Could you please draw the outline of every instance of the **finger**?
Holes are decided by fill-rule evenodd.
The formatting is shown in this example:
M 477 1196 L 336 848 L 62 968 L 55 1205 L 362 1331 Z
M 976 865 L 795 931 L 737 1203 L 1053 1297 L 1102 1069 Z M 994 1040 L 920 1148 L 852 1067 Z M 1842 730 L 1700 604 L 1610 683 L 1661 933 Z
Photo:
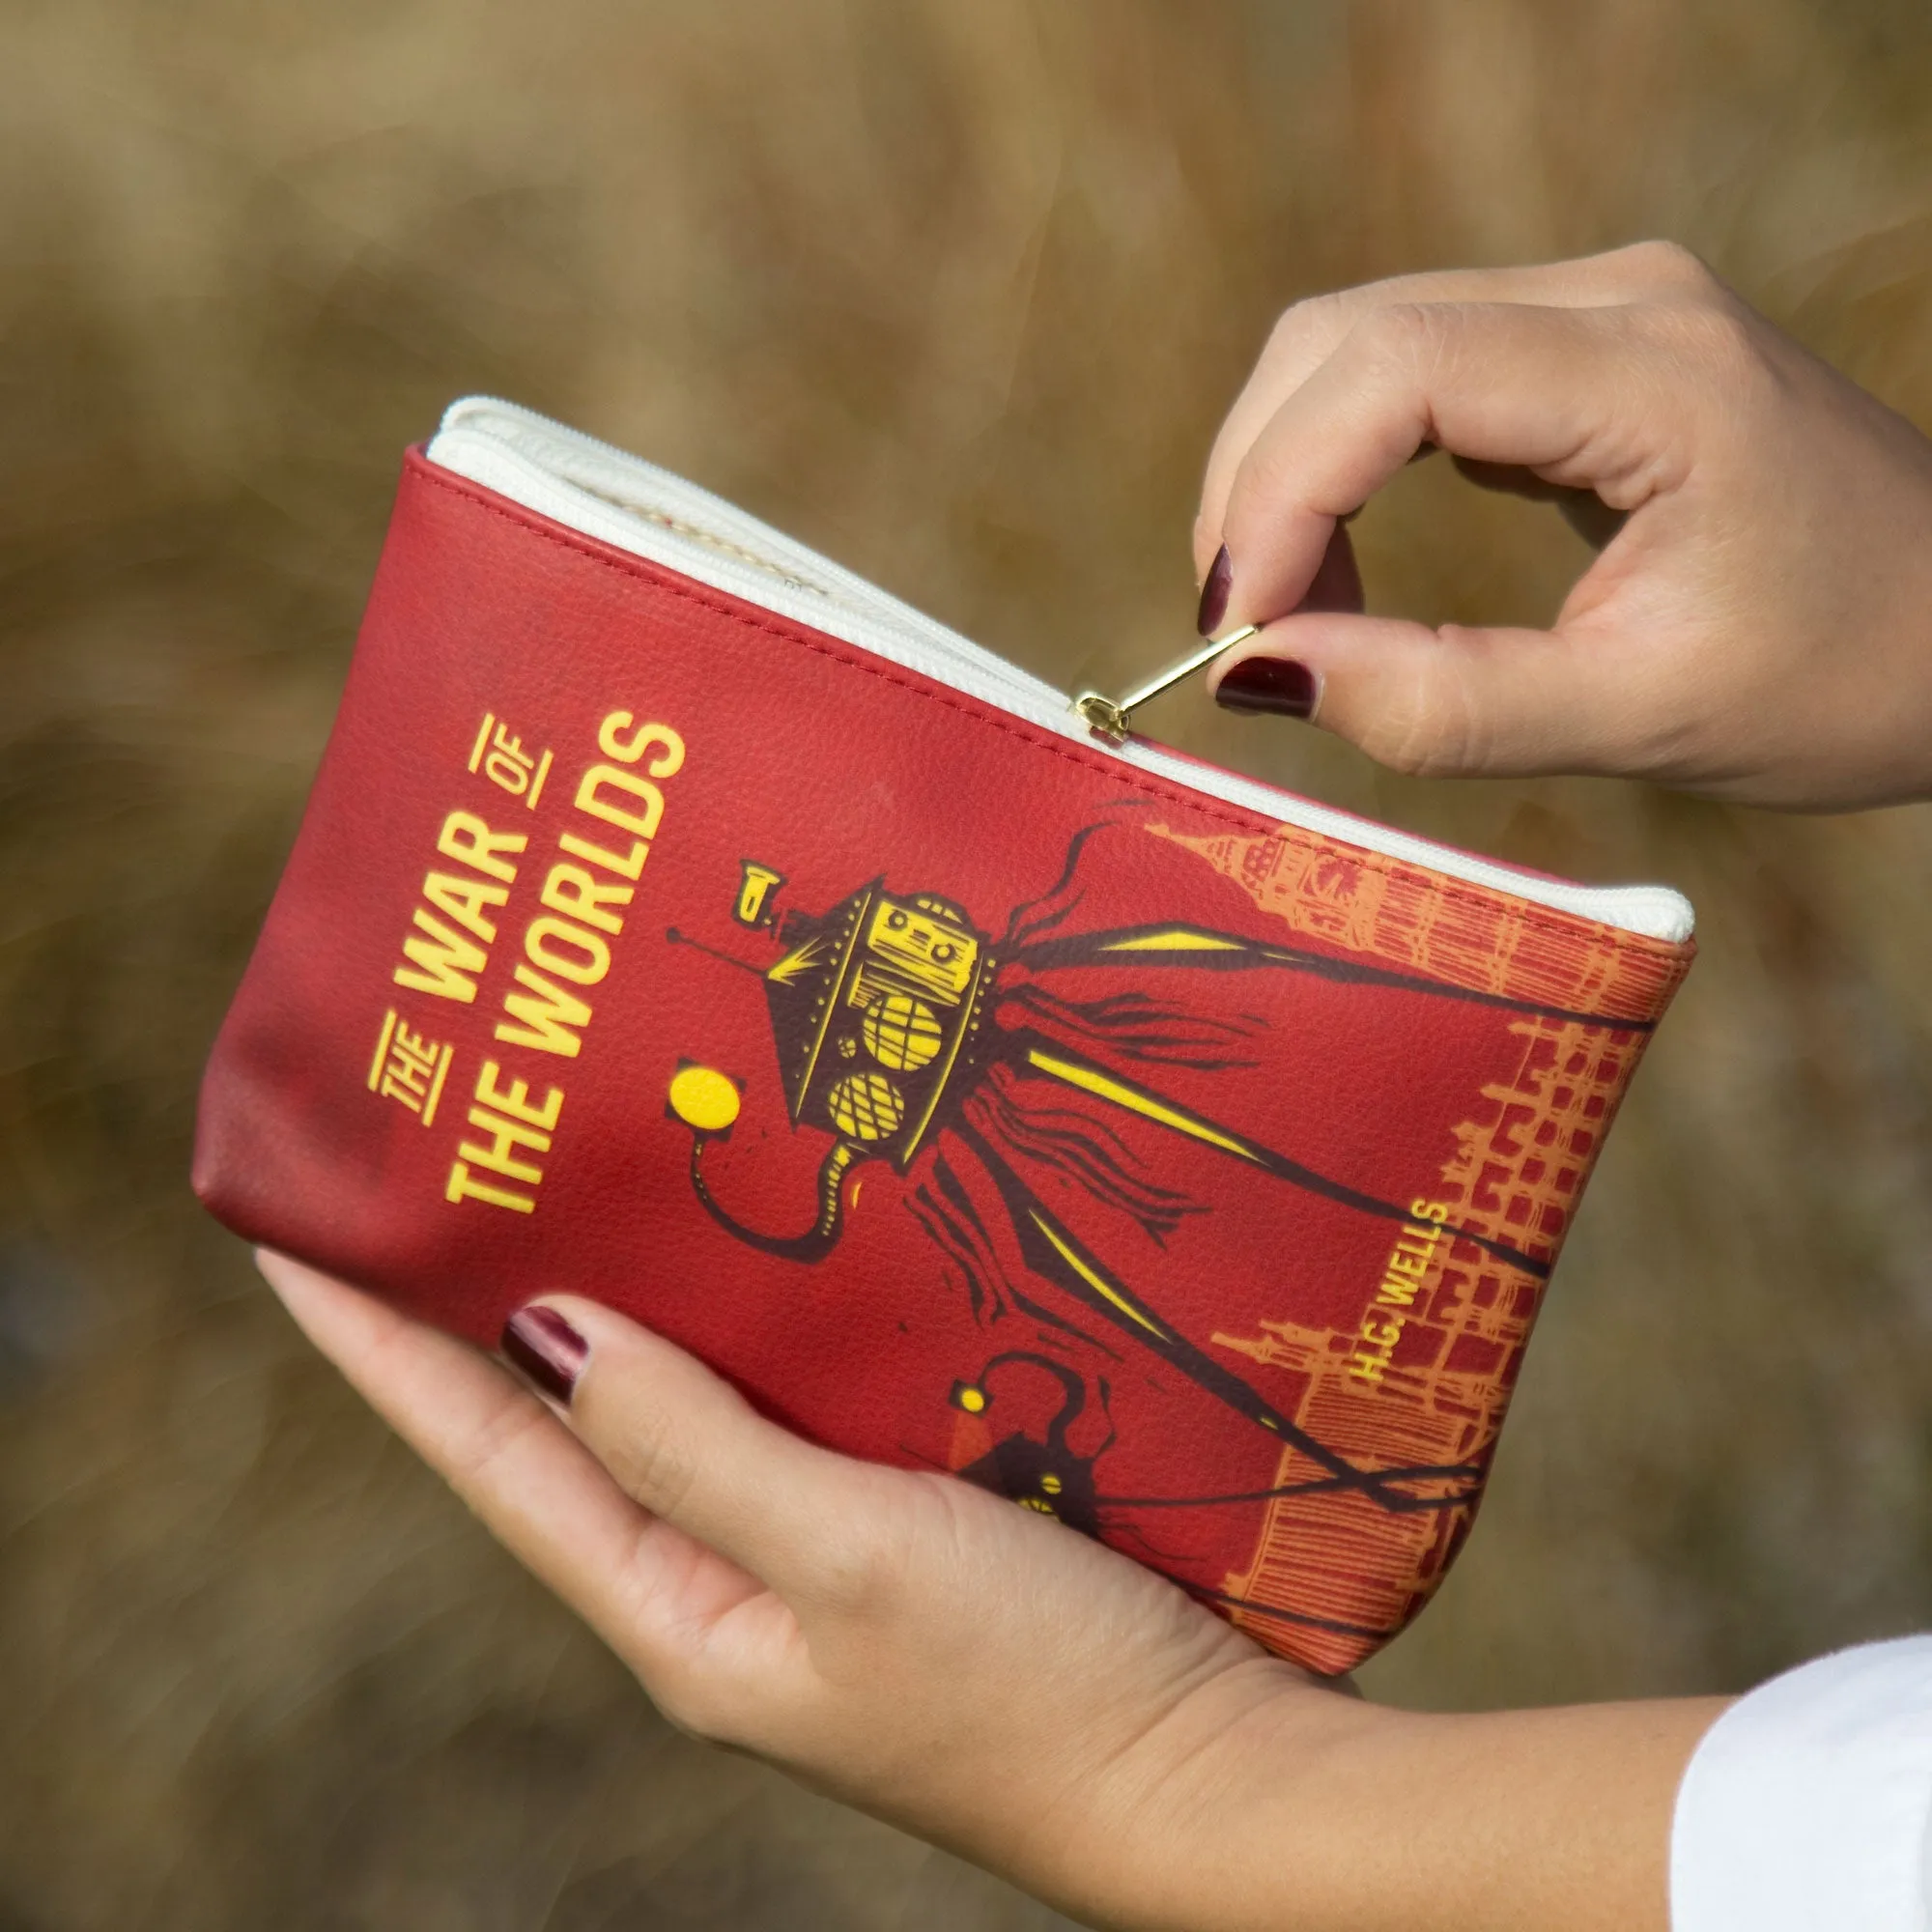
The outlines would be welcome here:
M 1599 255 L 1557 263 L 1492 270 L 1435 271 L 1391 278 L 1300 301 L 1284 313 L 1216 438 L 1207 468 L 1194 540 L 1197 579 L 1204 577 L 1224 538 L 1227 500 L 1239 466 L 1265 423 L 1368 314 L 1378 308 L 1413 304 L 1524 304 L 1548 308 L 1613 306 L 1641 300 L 1708 295 L 1719 286 L 1696 257 L 1672 242 L 1643 242 Z
M 1365 607 L 1364 592 L 1354 550 L 1346 521 L 1338 521 L 1333 526 L 1314 577 L 1297 609 L 1360 612 Z M 1203 638 L 1213 636 L 1222 628 L 1218 612 L 1225 605 L 1230 577 L 1224 568 L 1217 568 L 1212 587 L 1203 593 L 1199 623 Z
M 909 1481 L 907 1476 L 817 1448 L 760 1415 L 733 1387 L 694 1357 L 606 1307 L 578 1297 L 547 1296 L 535 1307 L 555 1311 L 580 1338 L 582 1351 L 569 1401 L 570 1425 L 634 1500 L 765 1581 L 803 1616 L 812 1607 L 848 1606 L 869 1568 L 871 1528 L 887 1514 L 881 1486 Z
M 1645 708 L 1641 690 L 1616 653 L 1568 636 L 1522 629 L 1432 628 L 1404 620 L 1309 611 L 1279 620 L 1213 669 L 1214 696 L 1229 709 L 1288 712 L 1309 718 L 1395 770 L 1423 775 L 1519 776 L 1622 769 L 1635 760 Z
M 733 1611 L 757 1602 L 763 1586 L 674 1528 L 650 1520 L 562 1423 L 513 1376 L 478 1351 L 291 1259 L 264 1251 L 257 1264 L 299 1326 L 395 1431 L 441 1475 L 513 1554 L 593 1625 L 639 1672 L 653 1694 L 674 1707 L 678 1687 Z
M 1231 622 L 1264 620 L 1294 610 L 1312 582 L 1337 519 L 1356 509 L 1426 441 L 1485 463 L 1525 466 L 1554 484 L 1592 488 L 1616 509 L 1628 510 L 1681 480 L 1688 465 L 1685 412 L 1663 378 L 1665 368 L 1630 309 L 1573 310 L 1452 305 L 1379 310 L 1365 320 L 1272 417 L 1242 462 L 1228 504 L 1226 533 L 1234 563 L 1226 615 Z

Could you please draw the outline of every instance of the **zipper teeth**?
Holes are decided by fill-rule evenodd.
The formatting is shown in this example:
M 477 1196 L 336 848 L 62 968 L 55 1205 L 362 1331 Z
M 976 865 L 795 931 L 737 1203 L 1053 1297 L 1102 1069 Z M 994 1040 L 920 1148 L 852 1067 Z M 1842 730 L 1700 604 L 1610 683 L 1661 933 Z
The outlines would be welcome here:
M 629 503 L 596 491 L 589 491 L 591 495 L 629 514 L 637 515 L 675 535 L 735 558 L 782 581 L 787 581 L 768 560 L 745 546 L 730 542 L 666 511 L 640 504 Z
M 1692 911 L 1682 895 L 1665 886 L 1593 887 L 1541 878 L 1187 758 L 1142 738 L 1115 748 L 1095 741 L 1073 717 L 1064 694 L 713 495 L 597 439 L 497 399 L 471 396 L 451 406 L 427 452 L 431 461 L 573 528 L 795 618 L 941 681 L 1091 751 L 1268 817 L 1588 919 L 1667 941 L 1687 941 L 1692 929 Z

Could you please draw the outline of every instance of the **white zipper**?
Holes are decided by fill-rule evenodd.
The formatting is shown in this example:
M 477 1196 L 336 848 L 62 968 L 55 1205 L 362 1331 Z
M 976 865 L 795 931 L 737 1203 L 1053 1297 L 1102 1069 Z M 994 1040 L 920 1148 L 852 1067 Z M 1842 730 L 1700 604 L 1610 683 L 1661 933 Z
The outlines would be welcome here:
M 696 485 L 566 426 L 497 399 L 471 396 L 451 405 L 427 451 L 430 461 L 573 529 L 852 643 L 1084 748 L 1258 814 L 1632 932 L 1679 943 L 1693 932 L 1693 910 L 1682 895 L 1663 885 L 1595 887 L 1536 876 L 1184 757 L 1140 737 L 1115 747 L 1101 741 L 1072 713 L 1068 696 Z

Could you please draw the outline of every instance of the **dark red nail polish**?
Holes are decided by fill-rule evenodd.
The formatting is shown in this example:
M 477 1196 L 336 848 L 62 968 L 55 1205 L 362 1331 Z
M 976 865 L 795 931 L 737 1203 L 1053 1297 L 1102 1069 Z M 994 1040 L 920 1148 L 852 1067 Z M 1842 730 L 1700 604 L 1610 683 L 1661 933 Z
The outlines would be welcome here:
M 1239 712 L 1275 714 L 1305 720 L 1312 716 L 1318 693 L 1317 679 L 1309 668 L 1299 662 L 1256 656 L 1242 660 L 1230 668 L 1222 678 L 1214 696 L 1219 705 Z
M 501 1353 L 542 1392 L 567 1406 L 589 1351 L 587 1342 L 558 1312 L 546 1306 L 534 1305 L 517 1311 L 505 1324 L 500 1339 Z
M 1232 560 L 1226 544 L 1219 549 L 1202 588 L 1197 618 L 1198 631 L 1204 638 L 1212 636 L 1219 627 L 1225 615 L 1232 584 Z

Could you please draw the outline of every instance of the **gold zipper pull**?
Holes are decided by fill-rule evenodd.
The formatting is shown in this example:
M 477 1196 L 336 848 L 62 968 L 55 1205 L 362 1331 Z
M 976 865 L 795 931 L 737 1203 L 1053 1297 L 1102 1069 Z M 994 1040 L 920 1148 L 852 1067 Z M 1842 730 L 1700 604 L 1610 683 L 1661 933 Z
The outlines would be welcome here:
M 1220 654 L 1257 634 L 1262 627 L 1249 623 L 1219 639 L 1205 640 L 1162 668 L 1118 701 L 1090 690 L 1073 698 L 1071 707 L 1094 734 L 1112 744 L 1122 744 L 1130 734 L 1130 714 L 1161 693 L 1211 663 Z

